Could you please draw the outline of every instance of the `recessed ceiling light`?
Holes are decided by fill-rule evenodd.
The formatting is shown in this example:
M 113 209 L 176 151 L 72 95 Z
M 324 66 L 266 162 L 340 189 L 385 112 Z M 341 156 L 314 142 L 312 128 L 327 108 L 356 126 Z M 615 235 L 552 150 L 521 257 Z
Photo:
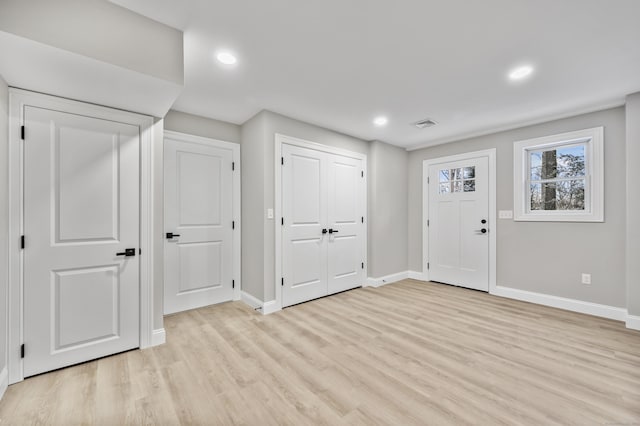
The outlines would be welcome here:
M 377 117 L 376 117 L 373 122 L 375 126 L 382 127 L 380 126 L 385 126 L 388 122 L 388 121 L 387 117 L 381 116 Z
M 217 60 L 221 63 L 227 65 L 233 65 L 237 63 L 237 57 L 232 54 L 228 52 L 221 52 L 216 55 Z
M 512 80 L 520 80 L 525 78 L 532 74 L 533 70 L 533 67 L 529 65 L 524 65 L 526 66 L 521 66 L 514 69 L 509 73 L 509 78 Z

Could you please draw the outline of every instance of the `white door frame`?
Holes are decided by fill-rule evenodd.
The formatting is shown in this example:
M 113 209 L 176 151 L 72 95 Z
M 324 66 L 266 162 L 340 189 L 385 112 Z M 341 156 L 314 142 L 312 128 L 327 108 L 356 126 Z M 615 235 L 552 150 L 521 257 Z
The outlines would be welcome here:
M 232 195 L 233 199 L 232 212 L 233 220 L 235 220 L 235 229 L 233 233 L 233 279 L 235 279 L 236 283 L 233 293 L 233 300 L 241 300 L 241 294 L 241 224 L 241 174 L 240 145 L 235 143 L 173 131 L 165 130 L 163 138 L 163 150 L 166 138 L 171 138 L 179 141 L 232 150 L 232 156 L 234 164 L 234 172 L 232 176 L 233 181 Z
M 9 383 L 15 383 L 23 380 L 23 362 L 20 355 L 20 347 L 23 341 L 23 252 L 20 247 L 20 237 L 24 232 L 23 221 L 23 180 L 24 142 L 21 138 L 21 127 L 24 123 L 24 106 L 32 106 L 134 125 L 139 127 L 141 144 L 140 169 L 140 247 L 142 251 L 140 258 L 140 348 L 153 346 L 153 248 L 154 244 L 153 227 L 153 167 L 152 146 L 154 121 L 152 117 L 129 112 L 14 88 L 9 88 L 9 95 L 9 258 L 8 313 L 7 359 L 9 378 Z
M 497 228 L 496 205 L 496 190 L 497 186 L 496 177 L 496 148 L 477 151 L 437 158 L 424 160 L 423 165 L 422 191 L 423 205 L 423 218 L 422 225 L 423 231 L 422 236 L 423 266 L 422 280 L 426 281 L 430 281 L 429 270 L 427 266 L 429 258 L 429 227 L 426 225 L 429 218 L 429 186 L 427 183 L 429 175 L 429 166 L 437 164 L 486 157 L 488 160 L 488 199 L 489 215 L 488 214 L 489 225 L 489 293 L 494 294 L 496 287 L 496 240 Z
M 367 241 L 368 237 L 367 196 L 367 155 L 321 144 L 277 133 L 275 135 L 274 163 L 275 171 L 275 185 L 274 192 L 275 196 L 274 207 L 275 211 L 274 215 L 275 253 L 275 273 L 274 277 L 275 293 L 275 301 L 271 302 L 265 301 L 263 312 L 265 314 L 277 311 L 282 309 L 282 286 L 279 284 L 282 276 L 282 228 L 281 224 L 282 212 L 282 170 L 281 166 L 282 148 L 282 144 L 287 144 L 332 154 L 341 155 L 362 160 L 362 166 L 364 173 L 364 206 L 365 211 L 364 216 L 364 222 L 365 226 L 363 235 L 362 250 L 364 262 L 363 285 L 365 285 L 368 274 Z

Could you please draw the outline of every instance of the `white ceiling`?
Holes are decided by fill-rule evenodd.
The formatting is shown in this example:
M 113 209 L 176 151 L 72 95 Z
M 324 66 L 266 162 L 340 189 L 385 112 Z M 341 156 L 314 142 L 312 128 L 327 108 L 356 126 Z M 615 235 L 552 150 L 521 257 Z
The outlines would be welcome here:
M 333 0 L 311 1 L 289 0 L 111 0 L 120 5 L 185 32 L 185 89 L 172 108 L 182 111 L 241 124 L 263 108 L 368 140 L 376 139 L 408 148 L 426 146 L 624 103 L 624 95 L 640 90 L 640 0 L 395 0 Z M 514 85 L 505 77 L 512 67 L 526 63 L 536 68 L 532 78 Z M 218 49 L 230 49 L 238 55 L 236 67 L 224 68 L 213 59 Z M 440 122 L 436 127 L 419 130 L 409 124 L 427 117 Z M 378 115 L 387 115 L 390 123 L 384 128 L 373 127 L 372 120 Z

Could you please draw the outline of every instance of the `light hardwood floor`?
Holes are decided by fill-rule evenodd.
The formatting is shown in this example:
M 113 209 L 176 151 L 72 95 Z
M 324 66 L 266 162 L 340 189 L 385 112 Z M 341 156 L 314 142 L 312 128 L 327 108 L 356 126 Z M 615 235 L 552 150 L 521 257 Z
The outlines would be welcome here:
M 627 330 L 622 323 L 506 299 L 450 286 L 408 280 L 383 287 L 359 289 L 293 307 L 265 317 L 237 301 L 166 317 L 167 344 L 156 348 L 133 351 L 35 377 L 10 387 L 0 405 L 0 425 L 15 424 L 159 424 L 245 424 L 249 425 L 360 424 L 408 424 L 640 425 L 640 332 Z

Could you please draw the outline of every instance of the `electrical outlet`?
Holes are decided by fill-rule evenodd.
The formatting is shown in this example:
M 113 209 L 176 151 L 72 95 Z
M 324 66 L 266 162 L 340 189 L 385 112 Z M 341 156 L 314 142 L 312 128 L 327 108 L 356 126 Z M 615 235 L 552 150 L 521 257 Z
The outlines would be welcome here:
M 512 219 L 513 217 L 513 211 L 511 210 L 500 210 L 499 213 L 499 218 L 502 219 Z
M 591 274 L 583 273 L 582 274 L 582 281 L 581 279 L 582 284 L 585 284 L 590 285 L 591 283 Z

